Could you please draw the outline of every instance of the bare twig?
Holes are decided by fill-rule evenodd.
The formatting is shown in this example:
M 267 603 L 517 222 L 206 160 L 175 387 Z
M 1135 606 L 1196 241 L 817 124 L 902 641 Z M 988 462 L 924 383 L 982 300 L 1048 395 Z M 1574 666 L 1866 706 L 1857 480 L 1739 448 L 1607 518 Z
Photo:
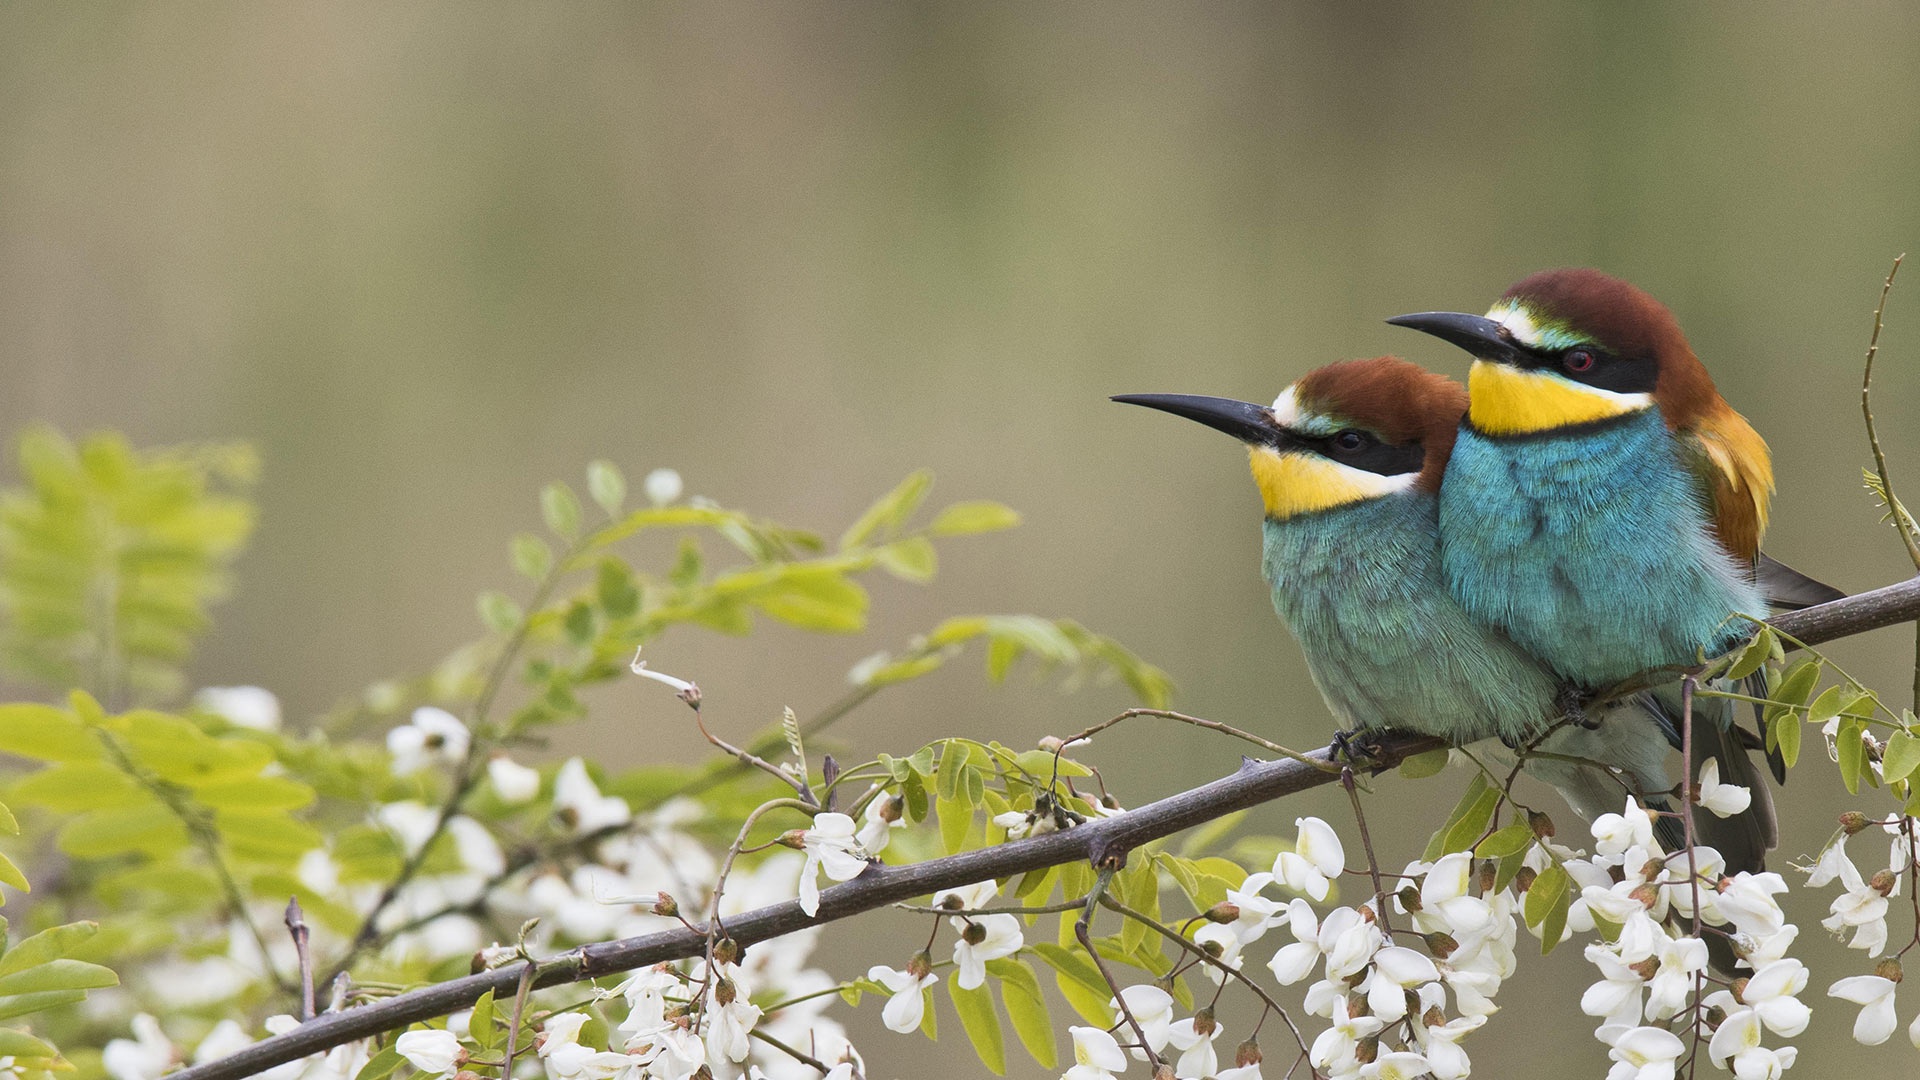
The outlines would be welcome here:
M 513 1065 L 518 1048 L 517 1043 L 523 1020 L 526 1005 L 533 986 L 536 967 L 531 961 L 521 967 L 514 982 L 515 990 L 514 1003 L 505 1046 L 501 1077 L 513 1077 Z
M 1113 994 L 1113 999 L 1124 1021 L 1133 1033 L 1138 1046 L 1152 1068 L 1157 1069 L 1161 1062 L 1158 1052 L 1150 1045 L 1138 1020 L 1132 1013 L 1119 984 L 1091 939 L 1091 920 L 1095 905 L 1105 894 L 1121 862 L 1120 857 L 1114 857 L 1099 868 L 1097 879 L 1074 925 L 1075 937 L 1091 959 Z
M 1920 572 L 1920 531 L 1894 493 L 1884 452 L 1878 439 L 1870 403 L 1872 377 L 1886 302 L 1895 278 L 1906 256 L 1903 252 L 1895 260 L 1885 279 L 1879 301 L 1874 313 L 1874 321 L 1865 360 L 1861 398 L 1865 426 L 1881 487 L 1890 516 L 1916 570 Z
M 1172 720 L 1230 736 L 1253 744 L 1285 758 L 1334 772 L 1340 771 L 1337 766 L 1322 763 L 1304 754 L 1237 728 L 1215 721 L 1167 710 L 1141 707 L 1128 709 L 1113 717 L 1087 728 L 1063 741 L 1062 750 L 1131 718 L 1140 717 L 1154 717 Z
M 296 950 L 300 987 L 300 1019 L 304 1021 L 312 1019 L 315 1014 L 315 998 L 313 970 L 310 949 L 310 927 L 305 923 L 302 910 L 296 897 L 291 897 L 286 908 L 284 920 Z
M 1098 864 L 1107 856 L 1259 804 L 1334 782 L 1331 747 L 1307 755 L 1310 761 L 1246 762 L 1230 776 L 1114 816 L 1094 820 L 1073 828 L 905 866 L 874 865 L 854 880 L 822 889 L 817 916 L 810 918 L 791 900 L 728 919 L 727 934 L 743 946 L 945 889 L 1088 859 Z M 352 1041 L 466 1008 L 487 992 L 509 993 L 526 977 L 530 989 L 561 985 L 702 954 L 705 933 L 698 927 L 682 927 L 637 937 L 582 946 L 535 963 L 530 961 L 434 985 L 360 1007 L 324 1014 L 288 1033 L 266 1039 L 232 1055 L 171 1073 L 168 1080 L 233 1080 Z M 1810 645 L 1920 618 L 1920 576 L 1906 582 L 1776 617 L 1770 624 Z M 1409 757 L 1445 746 L 1441 739 L 1390 732 L 1373 747 L 1372 764 L 1382 771 Z
M 1342 785 L 1349 797 L 1356 820 L 1374 890 L 1376 913 L 1383 931 L 1390 935 L 1393 931 L 1389 921 L 1387 897 L 1383 886 L 1378 862 L 1375 855 L 1359 797 L 1354 774 L 1351 767 L 1343 767 L 1340 772 Z

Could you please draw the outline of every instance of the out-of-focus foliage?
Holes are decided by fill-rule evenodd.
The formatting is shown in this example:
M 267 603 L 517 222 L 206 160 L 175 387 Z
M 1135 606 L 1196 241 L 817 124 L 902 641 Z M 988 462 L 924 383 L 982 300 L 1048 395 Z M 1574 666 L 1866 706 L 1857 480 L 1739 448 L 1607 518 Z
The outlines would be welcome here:
M 227 568 L 253 530 L 253 510 L 236 492 L 252 482 L 258 466 L 252 451 L 239 445 L 192 447 L 155 454 L 137 454 L 117 435 L 97 434 L 76 445 L 50 428 L 35 427 L 20 437 L 18 459 L 23 485 L 0 498 L 0 605 L 6 616 L 0 656 L 10 668 L 48 686 L 93 688 L 103 696 L 124 693 L 145 700 L 177 690 L 194 637 L 207 628 L 207 605 L 225 592 Z

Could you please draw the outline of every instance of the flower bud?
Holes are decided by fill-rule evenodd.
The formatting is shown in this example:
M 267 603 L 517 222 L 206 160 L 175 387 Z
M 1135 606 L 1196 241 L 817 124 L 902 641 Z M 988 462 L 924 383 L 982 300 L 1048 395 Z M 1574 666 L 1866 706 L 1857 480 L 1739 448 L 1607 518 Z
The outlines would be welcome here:
M 674 917 L 678 915 L 679 911 L 676 901 L 668 893 L 660 891 L 653 905 L 653 912 L 658 915 L 669 917 Z
M 1547 814 L 1537 811 L 1530 811 L 1528 815 L 1528 824 L 1536 838 L 1543 839 L 1552 838 L 1557 834 L 1552 820 Z
M 1223 901 L 1208 909 L 1204 916 L 1209 921 L 1222 924 L 1235 922 L 1240 916 L 1240 908 L 1231 902 Z
M 1203 943 L 1200 943 L 1200 948 L 1209 956 L 1215 959 L 1219 959 L 1223 955 L 1224 951 L 1223 945 L 1219 941 L 1211 939 Z
M 1204 1037 L 1210 1035 L 1216 1030 L 1217 1026 L 1212 1008 L 1203 1008 L 1195 1012 L 1193 1020 L 1193 1029 L 1196 1034 Z
M 1627 966 L 1644 980 L 1651 981 L 1659 971 L 1659 962 L 1657 958 L 1650 957 L 1637 963 Z
M 1902 968 L 1897 959 L 1889 957 L 1879 962 L 1874 969 L 1874 974 L 1897 984 L 1903 980 Z
M 884 799 L 878 813 L 880 819 L 890 824 L 901 820 L 904 815 L 905 801 L 903 797 L 898 795 L 892 795 Z
M 1261 1064 L 1263 1057 L 1257 1041 L 1250 1038 L 1237 1046 L 1235 1054 L 1235 1067 L 1244 1067 Z
M 1518 892 L 1525 893 L 1537 877 L 1537 872 L 1531 867 L 1522 866 L 1518 871 L 1514 879 L 1514 885 Z
M 1430 954 L 1437 959 L 1445 959 L 1454 953 L 1459 947 L 1458 941 L 1450 935 L 1443 932 L 1433 932 L 1425 935 L 1424 940 Z
M 1370 1035 L 1359 1040 L 1354 1052 L 1355 1060 L 1362 1065 L 1371 1064 L 1376 1060 L 1379 1048 L 1379 1039 L 1377 1035 Z
M 1172 1065 L 1163 1062 L 1156 1067 L 1153 1074 L 1153 1080 L 1177 1080 L 1175 1070 Z
M 1444 1026 L 1447 1022 L 1444 1011 L 1437 1005 L 1429 1008 L 1421 1017 L 1422 1025 L 1429 1028 Z
M 713 950 L 713 959 L 718 964 L 729 964 L 736 963 L 740 955 L 740 947 L 734 939 L 729 937 L 721 939 L 715 943 Z
M 1409 912 L 1422 911 L 1419 890 L 1414 886 L 1410 884 L 1400 889 L 1396 896 L 1403 909 Z
M 1498 877 L 1498 867 L 1495 861 L 1489 859 L 1480 861 L 1478 865 L 1478 884 L 1477 895 L 1484 896 L 1493 892 Z
M 1100 805 L 1107 810 L 1116 811 L 1120 811 L 1124 809 L 1117 797 L 1109 793 L 1104 793 L 1099 800 Z
M 1056 736 L 1048 735 L 1039 739 L 1037 745 L 1040 750 L 1050 753 L 1058 753 L 1065 748 L 1065 741 Z
M 789 830 L 780 836 L 776 842 L 781 845 L 796 850 L 805 851 L 805 830 Z
M 923 950 L 911 957 L 905 970 L 909 976 L 917 980 L 923 978 L 932 972 L 932 961 L 930 955 L 927 951 Z
M 713 1074 L 710 1066 L 706 1064 L 702 1064 L 691 1076 L 688 1080 L 714 1080 Z
M 1839 816 L 1839 823 L 1847 835 L 1853 835 L 1867 828 L 1872 823 L 1865 815 L 1857 811 L 1847 811 Z
M 987 933 L 985 927 L 979 923 L 969 922 L 961 932 L 962 939 L 969 945 L 979 945 L 984 941 Z
M 1711 1028 L 1718 1028 L 1725 1020 L 1727 1015 L 1724 1009 L 1719 1006 L 1710 1006 L 1705 1011 L 1703 1018 L 1704 1022 Z
M 737 988 L 731 979 L 722 977 L 718 982 L 713 991 L 714 1000 L 720 1005 L 724 1006 L 732 1004 L 737 998 Z
M 1747 1004 L 1744 993 L 1749 983 L 1749 977 L 1740 977 L 1733 980 L 1729 986 L 1729 990 L 1736 1001 L 1742 1004 Z
M 1891 870 L 1883 869 L 1876 872 L 1869 880 L 1869 886 L 1883 896 L 1889 896 L 1899 880 Z
M 1640 903 L 1646 908 L 1651 909 L 1657 905 L 1660 895 L 1659 888 L 1649 883 L 1638 886 L 1629 894 L 1631 898 Z

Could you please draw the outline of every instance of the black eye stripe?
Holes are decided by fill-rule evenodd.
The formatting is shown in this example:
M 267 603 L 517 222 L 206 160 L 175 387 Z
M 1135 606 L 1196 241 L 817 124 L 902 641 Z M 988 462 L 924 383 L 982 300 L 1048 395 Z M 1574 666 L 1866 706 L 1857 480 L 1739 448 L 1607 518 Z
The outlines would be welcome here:
M 1387 444 L 1368 433 L 1349 430 L 1325 436 L 1312 436 L 1292 433 L 1292 441 L 1304 448 L 1330 460 L 1356 468 L 1382 475 L 1392 476 L 1421 471 L 1424 463 L 1424 447 L 1419 443 Z M 1358 433 L 1365 437 L 1364 444 L 1352 449 L 1342 448 L 1335 443 L 1342 435 Z
M 1528 361 L 1524 366 L 1530 369 L 1551 371 L 1571 380 L 1600 389 L 1621 393 L 1652 393 L 1656 387 L 1659 367 L 1652 356 L 1622 356 L 1596 344 L 1580 344 L 1562 350 L 1548 351 L 1518 346 L 1517 350 Z M 1567 360 L 1575 352 L 1583 352 L 1591 357 L 1591 364 L 1583 370 L 1576 370 Z

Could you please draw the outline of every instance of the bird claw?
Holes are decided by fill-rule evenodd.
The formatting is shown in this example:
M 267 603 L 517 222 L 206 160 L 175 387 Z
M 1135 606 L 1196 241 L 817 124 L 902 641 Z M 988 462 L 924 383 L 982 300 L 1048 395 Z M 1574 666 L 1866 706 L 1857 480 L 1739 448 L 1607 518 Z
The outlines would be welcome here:
M 1556 696 L 1556 706 L 1561 716 L 1565 721 L 1589 730 L 1597 730 L 1600 726 L 1600 720 L 1588 713 L 1587 709 L 1594 699 L 1594 695 L 1590 692 L 1571 685 L 1564 685 Z
M 1378 742 L 1364 741 L 1369 733 L 1359 728 L 1352 731 L 1337 730 L 1330 739 L 1329 748 L 1331 759 L 1361 771 L 1367 771 L 1377 764 L 1380 756 Z

